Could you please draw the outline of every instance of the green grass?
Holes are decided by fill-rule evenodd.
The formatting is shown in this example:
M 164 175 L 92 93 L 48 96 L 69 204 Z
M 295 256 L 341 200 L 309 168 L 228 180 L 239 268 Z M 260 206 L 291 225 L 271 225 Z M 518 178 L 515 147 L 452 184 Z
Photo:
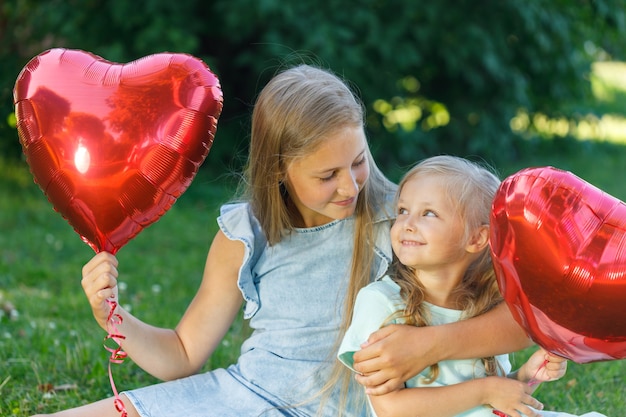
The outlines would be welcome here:
M 96 325 L 80 286 L 80 268 L 93 254 L 66 222 L 56 213 L 36 186 L 24 164 L 0 162 L 3 174 L 0 180 L 0 282 L 0 305 L 4 307 L 0 324 L 0 415 L 22 417 L 41 412 L 51 412 L 110 396 L 111 390 L 107 376 L 108 354 L 101 344 L 105 333 Z M 219 205 L 228 199 L 233 190 L 228 181 L 211 179 L 201 174 L 168 213 L 121 249 L 119 253 L 121 281 L 125 283 L 119 299 L 146 322 L 161 326 L 174 326 L 197 289 L 209 244 L 216 229 L 215 220 Z M 592 410 L 601 411 L 610 416 L 620 416 L 625 408 L 622 392 L 626 373 L 626 361 L 613 361 L 579 365 L 571 362 L 568 373 L 562 380 L 541 386 L 538 396 L 548 408 L 576 413 Z M 503 176 L 529 165 L 551 165 L 570 170 L 622 199 L 626 199 L 626 183 L 615 179 L 626 170 L 626 147 L 609 144 L 593 144 L 565 154 L 549 154 L 502 169 Z M 225 365 L 235 360 L 246 328 L 240 319 L 205 368 Z M 112 365 L 117 389 L 129 389 L 157 382 L 127 359 L 122 365 Z M 530 351 L 513 354 L 514 363 L 519 364 Z M 49 392 L 50 387 L 70 388 Z M 17 313 L 9 313 L 11 304 Z
M 107 375 L 108 355 L 102 344 L 105 333 L 96 325 L 80 285 L 82 265 L 93 256 L 93 252 L 51 206 L 32 180 L 25 163 L 8 162 L 0 160 L 0 417 L 22 417 L 37 413 L 48 413 L 94 401 L 112 395 Z M 159 326 L 174 327 L 199 286 L 207 249 L 217 228 L 215 220 L 219 207 L 235 191 L 230 177 L 212 178 L 201 172 L 189 189 L 159 221 L 146 229 L 119 251 L 120 281 L 124 283 L 120 296 L 121 302 L 144 321 Z M 626 167 L 626 146 L 605 142 L 578 142 L 554 139 L 537 143 L 530 154 L 513 163 L 497 167 L 503 177 L 525 167 L 549 165 L 568 170 L 622 200 L 626 200 L 626 183 L 621 179 Z M 596 410 L 612 417 L 622 416 L 626 407 L 622 392 L 626 377 L 626 360 L 582 364 L 570 363 L 567 375 L 559 381 L 543 385 L 536 394 L 548 409 L 565 411 L 575 414 Z M 204 369 L 224 366 L 236 360 L 241 342 L 247 330 L 243 321 L 239 319 Z M 124 390 L 158 382 L 127 360 L 122 364 L 113 364 L 113 372 L 118 390 Z M 598 104 L 604 112 L 626 108 L 625 94 L 612 94 L 612 104 L 605 101 Z M 521 364 L 533 349 L 513 354 L 514 366 Z
M 28 416 L 36 412 L 51 412 L 108 396 L 111 392 L 107 374 L 108 354 L 102 344 L 105 333 L 95 323 L 80 284 L 82 265 L 93 256 L 93 252 L 51 206 L 37 187 L 24 164 L 0 162 L 2 177 L 0 181 L 0 345 L 0 416 Z M 216 181 L 201 174 L 167 214 L 156 223 L 147 228 L 118 252 L 121 280 L 125 284 L 119 299 L 137 315 L 154 325 L 174 327 L 199 286 L 207 250 L 217 227 L 215 221 L 220 204 L 226 201 L 233 189 L 223 177 Z M 239 320 L 205 368 L 222 366 L 235 360 L 245 329 Z M 127 389 L 156 382 L 127 359 L 123 364 L 112 366 L 118 390 Z M 71 389 L 50 392 L 50 387 L 65 387 Z

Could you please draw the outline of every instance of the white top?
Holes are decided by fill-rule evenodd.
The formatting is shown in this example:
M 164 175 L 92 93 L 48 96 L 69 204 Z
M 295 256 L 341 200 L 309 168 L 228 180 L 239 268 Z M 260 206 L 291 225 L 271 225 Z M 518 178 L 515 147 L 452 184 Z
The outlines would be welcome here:
M 405 304 L 400 295 L 400 287 L 389 276 L 385 276 L 381 280 L 371 283 L 359 292 L 355 304 L 352 322 L 344 337 L 338 353 L 339 360 L 351 369 L 353 364 L 353 354 L 360 349 L 360 344 L 366 341 L 370 334 L 379 329 L 385 324 L 402 323 L 401 319 L 388 320 L 394 313 L 405 308 Z M 408 388 L 425 386 L 432 387 L 451 385 L 474 378 L 486 377 L 486 373 L 481 359 L 470 359 L 468 360 L 451 360 L 439 362 L 439 374 L 436 380 L 429 384 L 424 383 L 424 377 L 428 376 L 429 369 L 425 369 L 422 373 L 406 382 Z M 431 312 L 431 325 L 438 325 L 454 322 L 460 319 L 462 311 L 444 308 L 425 302 Z M 459 417 L 494 417 L 493 410 L 490 406 L 479 406 L 456 416 Z M 511 366 L 508 355 L 500 355 L 496 357 L 505 375 L 510 372 Z

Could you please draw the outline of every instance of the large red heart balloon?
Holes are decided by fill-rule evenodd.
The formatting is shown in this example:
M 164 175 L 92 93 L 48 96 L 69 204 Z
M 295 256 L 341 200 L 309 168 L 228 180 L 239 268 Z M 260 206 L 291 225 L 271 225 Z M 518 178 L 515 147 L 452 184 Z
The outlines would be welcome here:
M 151 55 L 126 64 L 113 63 L 87 52 L 75 50 L 51 49 L 33 58 L 19 74 L 14 90 L 14 98 L 20 142 L 35 180 L 54 207 L 95 251 L 108 251 L 114 253 L 147 226 L 159 219 L 188 187 L 205 159 L 212 145 L 223 100 L 219 80 L 203 62 L 187 54 L 165 53 Z
M 498 282 L 504 298 L 517 321 L 536 343 L 550 351 L 579 363 L 626 358 L 626 204 L 568 172 L 549 167 L 525 169 L 505 179 L 494 199 L 492 214 L 491 249 Z

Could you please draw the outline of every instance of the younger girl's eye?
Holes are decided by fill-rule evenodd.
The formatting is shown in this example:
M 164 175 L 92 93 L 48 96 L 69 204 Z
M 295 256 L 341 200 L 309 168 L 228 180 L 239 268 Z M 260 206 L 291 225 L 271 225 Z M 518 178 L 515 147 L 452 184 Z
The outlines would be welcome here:
M 423 214 L 424 217 L 437 217 L 437 214 L 431 210 L 425 210 Z
M 408 210 L 404 208 L 401 207 L 397 209 L 397 215 L 403 215 L 408 214 Z

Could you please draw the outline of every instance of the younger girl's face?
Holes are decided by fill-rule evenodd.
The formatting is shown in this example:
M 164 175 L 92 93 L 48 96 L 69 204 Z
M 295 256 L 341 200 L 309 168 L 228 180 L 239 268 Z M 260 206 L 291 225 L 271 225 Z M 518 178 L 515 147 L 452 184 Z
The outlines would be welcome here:
M 423 175 L 411 178 L 403 186 L 400 192 L 397 209 L 397 218 L 391 229 L 391 239 L 394 252 L 402 264 L 410 266 L 417 270 L 435 272 L 447 270 L 462 262 L 468 254 L 465 250 L 465 227 L 461 217 L 455 207 L 450 201 L 442 185 L 442 179 L 432 175 Z
M 293 202 L 298 210 L 304 223 L 300 227 L 313 227 L 325 224 L 337 219 L 343 219 L 352 215 L 355 211 L 358 195 L 369 176 L 369 168 L 367 152 L 367 142 L 362 127 L 347 127 L 327 137 L 321 145 L 313 152 L 290 163 L 287 169 L 285 185 Z

